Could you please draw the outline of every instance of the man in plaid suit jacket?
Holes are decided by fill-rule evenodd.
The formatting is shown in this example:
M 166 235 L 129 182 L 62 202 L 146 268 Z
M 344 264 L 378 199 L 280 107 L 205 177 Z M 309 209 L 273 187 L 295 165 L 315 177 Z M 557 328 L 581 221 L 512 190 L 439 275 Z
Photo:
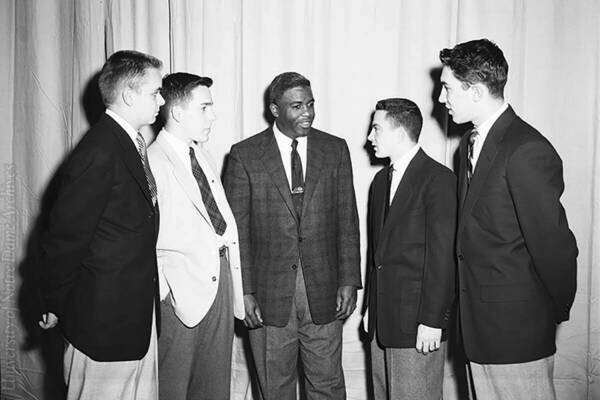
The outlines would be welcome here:
M 341 363 L 342 323 L 355 309 L 356 289 L 361 287 L 358 221 L 349 152 L 344 140 L 312 128 L 314 116 L 314 101 L 309 81 L 300 74 L 288 72 L 277 76 L 269 87 L 270 111 L 276 120 L 273 126 L 233 146 L 224 176 L 225 189 L 238 226 L 247 324 L 262 395 L 266 399 L 294 399 L 296 394 L 296 365 L 299 352 L 306 378 L 306 392 L 309 399 L 320 398 L 345 399 L 345 387 Z

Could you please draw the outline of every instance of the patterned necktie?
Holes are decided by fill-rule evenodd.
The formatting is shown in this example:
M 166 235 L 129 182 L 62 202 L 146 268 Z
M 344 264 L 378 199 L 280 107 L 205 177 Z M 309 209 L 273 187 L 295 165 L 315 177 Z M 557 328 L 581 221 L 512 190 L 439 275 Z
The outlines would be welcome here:
M 156 183 L 148 162 L 146 144 L 145 140 L 142 135 L 138 132 L 136 137 L 137 149 L 140 156 L 149 190 L 150 192 L 153 205 L 156 206 L 157 202 L 157 190 Z
M 389 212 L 391 196 L 391 188 L 393 176 L 394 168 L 393 164 L 390 164 L 387 169 L 387 182 L 386 193 L 384 209 L 384 222 Z
M 294 138 L 292 142 L 291 161 L 291 171 L 292 189 L 291 193 L 294 206 L 298 218 L 300 218 L 301 214 L 304 191 L 304 184 L 303 169 L 301 159 L 297 150 L 298 141 Z
M 468 167 L 467 172 L 467 182 L 469 185 L 473 176 L 475 167 L 473 161 L 474 163 L 474 144 L 476 139 L 479 134 L 476 129 L 473 129 L 470 134 L 468 144 L 467 167 Z
M 194 176 L 196 180 L 200 190 L 204 204 L 216 233 L 219 235 L 223 235 L 227 227 L 227 225 L 217 205 L 206 177 L 195 156 L 194 148 L 190 147 L 189 152 L 192 170 Z

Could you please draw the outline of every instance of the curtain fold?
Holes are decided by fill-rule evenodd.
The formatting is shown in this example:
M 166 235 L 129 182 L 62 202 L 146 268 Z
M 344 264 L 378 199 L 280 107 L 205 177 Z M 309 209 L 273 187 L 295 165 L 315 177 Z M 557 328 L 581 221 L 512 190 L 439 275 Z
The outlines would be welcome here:
M 57 332 L 43 334 L 36 326 L 42 307 L 36 287 L 37 268 L 36 239 L 52 198 L 53 178 L 63 159 L 103 110 L 94 78 L 109 54 L 121 49 L 134 49 L 152 54 L 164 61 L 163 73 L 186 71 L 214 78 L 212 92 L 217 118 L 207 145 L 219 165 L 223 163 L 231 145 L 266 128 L 265 90 L 274 76 L 284 71 L 298 71 L 311 80 L 316 101 L 315 127 L 344 138 L 350 147 L 360 220 L 364 278 L 366 247 L 366 211 L 369 183 L 381 164 L 372 158 L 366 138 L 375 101 L 389 97 L 407 97 L 419 104 L 425 120 L 420 145 L 435 159 L 451 167 L 461 131 L 449 119 L 439 103 L 439 50 L 463 41 L 487 36 L 503 49 L 510 65 L 506 97 L 517 113 L 550 140 L 563 160 L 566 189 L 562 199 L 580 251 L 578 262 L 578 289 L 570 320 L 558 329 L 555 380 L 559 400 L 600 399 L 600 189 L 600 2 L 593 0 L 554 1 L 492 0 L 376 0 L 368 2 L 357 0 L 221 0 L 86 0 L 0 1 L 0 80 L 0 117 L 7 129 L 0 137 L 0 356 L 2 363 L 2 399 L 59 399 L 63 391 L 60 379 L 60 337 Z M 345 323 L 343 362 L 349 399 L 367 399 L 365 346 L 359 339 L 360 314 L 356 313 Z M 240 324 L 235 338 L 232 395 L 234 399 L 252 400 L 244 327 Z M 466 398 L 459 355 L 452 354 L 447 364 L 444 399 Z
M 598 266 L 600 262 L 600 140 L 599 136 L 600 128 L 600 40 L 596 40 L 589 44 L 589 59 L 593 60 L 590 67 L 589 84 L 582 86 L 590 92 L 590 106 L 589 113 L 581 114 L 589 117 L 582 117 L 585 121 L 584 132 L 591 132 L 591 147 L 590 162 L 587 166 L 593 179 L 589 184 L 592 189 L 591 198 L 592 206 L 589 214 L 590 232 L 587 243 L 589 247 L 589 277 L 583 276 L 579 285 L 586 285 L 588 295 L 583 302 L 587 309 L 584 321 L 587 326 L 587 346 L 582 343 L 583 347 L 587 348 L 588 354 L 585 368 L 588 373 L 588 399 L 595 399 L 600 398 L 600 272 Z M 591 33 L 596 38 L 600 38 L 600 5 L 588 10 L 595 28 Z M 579 172 L 586 174 L 584 167 Z M 583 213 L 587 214 L 587 210 L 583 207 Z

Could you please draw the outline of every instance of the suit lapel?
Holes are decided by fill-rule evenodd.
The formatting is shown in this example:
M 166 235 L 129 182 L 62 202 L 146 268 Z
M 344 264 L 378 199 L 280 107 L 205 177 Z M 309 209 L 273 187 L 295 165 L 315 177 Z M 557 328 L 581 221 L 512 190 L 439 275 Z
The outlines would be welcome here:
M 461 215 L 459 219 L 458 231 L 460 232 L 463 226 L 464 216 L 470 214 L 474 204 L 477 199 L 484 184 L 499 150 L 499 148 L 508 128 L 514 119 L 516 115 L 510 106 L 504 113 L 503 112 L 492 126 L 487 136 L 476 164 L 473 176 L 464 198 L 464 203 L 461 208 Z
M 402 215 L 411 204 L 410 199 L 413 195 L 414 190 L 421 182 L 420 176 L 423 169 L 422 167 L 425 160 L 425 153 L 420 149 L 408 165 L 391 202 L 388 215 L 382 227 L 380 243 L 377 246 L 377 252 L 379 253 L 383 247 L 384 242 L 390 235 L 390 231 L 394 225 L 399 223 L 402 219 Z
M 324 162 L 326 156 L 324 146 L 318 133 L 311 129 L 309 132 L 307 139 L 307 152 L 305 190 L 303 201 L 303 214 L 306 213 L 307 206 L 309 203 L 315 191 L 318 182 L 322 174 Z
M 384 224 L 384 214 L 386 197 L 387 175 L 387 167 L 380 170 L 375 176 L 373 183 L 371 201 L 373 202 L 371 210 L 372 214 L 371 216 L 372 220 L 371 232 L 372 236 L 371 242 L 374 246 L 375 253 L 374 253 L 376 264 L 379 264 L 379 254 L 378 250 L 380 247 L 380 239 Z
M 468 132 L 462 137 L 464 138 L 460 141 L 459 148 L 459 155 L 460 159 L 458 173 L 458 180 L 459 212 L 462 216 L 462 212 L 468 188 L 467 179 L 467 154 Z
M 110 128 L 109 130 L 116 138 L 122 150 L 122 158 L 125 164 L 140 187 L 149 204 L 152 206 L 152 200 L 148 184 L 140 156 L 130 137 L 120 125 L 109 116 L 105 114 L 102 118 L 106 118 L 106 121 Z
M 274 184 L 280 193 L 284 202 L 295 219 L 298 223 L 298 219 L 293 204 L 288 180 L 286 176 L 279 149 L 271 127 L 267 131 L 268 134 L 263 145 L 263 151 L 260 158 L 266 170 L 269 174 Z
M 212 226 L 210 218 L 206 213 L 198 186 L 198 185 L 194 177 L 184 164 L 173 148 L 164 137 L 161 132 L 157 137 L 156 141 L 173 167 L 174 176 L 183 190 L 194 206 L 204 219 Z

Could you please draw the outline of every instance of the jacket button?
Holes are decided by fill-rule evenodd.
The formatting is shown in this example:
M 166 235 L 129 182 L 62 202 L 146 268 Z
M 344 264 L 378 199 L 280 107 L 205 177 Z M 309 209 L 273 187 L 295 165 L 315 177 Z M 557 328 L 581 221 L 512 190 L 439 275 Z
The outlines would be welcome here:
M 297 265 L 295 264 L 294 265 L 293 264 L 291 268 L 293 269 L 291 270 L 296 270 L 297 269 Z
M 382 265 L 378 265 L 377 268 L 379 270 L 381 270 L 383 266 Z
M 217 280 L 216 276 L 214 276 L 211 278 L 213 282 Z
M 305 239 L 301 236 L 299 236 L 298 241 L 301 242 Z
M 463 254 L 459 254 L 458 257 L 458 259 L 462 261 L 463 259 L 464 261 L 464 255 Z

